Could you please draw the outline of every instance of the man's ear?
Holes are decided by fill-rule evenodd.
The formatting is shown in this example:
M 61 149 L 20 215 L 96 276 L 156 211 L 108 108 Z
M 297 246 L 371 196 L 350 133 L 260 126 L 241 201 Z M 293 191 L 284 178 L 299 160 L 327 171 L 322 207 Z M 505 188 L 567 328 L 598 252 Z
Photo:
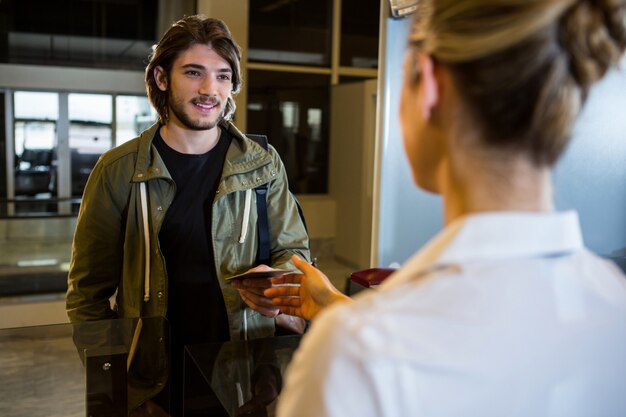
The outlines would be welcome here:
M 153 72 L 154 78 L 158 88 L 162 91 L 166 91 L 167 89 L 167 76 L 164 70 L 161 66 L 156 66 L 153 70 Z
M 422 101 L 421 103 L 422 113 L 425 119 L 430 119 L 434 107 L 438 104 L 439 98 L 439 81 L 435 73 L 434 63 L 432 58 L 428 54 L 420 53 L 418 59 L 418 63 L 420 70 L 420 74 L 423 93 Z

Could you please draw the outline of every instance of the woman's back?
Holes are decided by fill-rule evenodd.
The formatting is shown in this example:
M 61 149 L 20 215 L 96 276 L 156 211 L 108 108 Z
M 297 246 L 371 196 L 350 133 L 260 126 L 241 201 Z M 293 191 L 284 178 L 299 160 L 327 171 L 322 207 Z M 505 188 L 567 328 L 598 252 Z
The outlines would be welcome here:
M 314 322 L 314 331 L 302 344 L 302 356 L 315 355 L 323 360 L 306 363 L 296 356 L 283 398 L 303 404 L 324 404 L 328 414 L 310 414 L 341 416 L 393 415 L 462 416 L 626 416 L 626 398 L 623 394 L 626 375 L 626 277 L 612 264 L 583 249 L 575 214 L 490 213 L 459 219 L 413 258 L 378 290 L 363 295 L 356 303 L 329 310 Z M 289 387 L 305 383 L 295 393 L 304 393 L 306 399 L 290 396 Z M 323 398 L 317 397 L 317 383 L 324 388 Z

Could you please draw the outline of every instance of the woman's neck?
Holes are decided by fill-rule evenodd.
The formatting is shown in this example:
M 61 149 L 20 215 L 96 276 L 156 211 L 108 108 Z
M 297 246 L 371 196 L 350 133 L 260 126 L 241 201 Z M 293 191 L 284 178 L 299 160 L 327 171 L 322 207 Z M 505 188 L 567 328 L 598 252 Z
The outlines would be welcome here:
M 452 164 L 446 163 L 442 164 L 439 175 L 440 190 L 444 201 L 444 222 L 447 224 L 460 216 L 472 213 L 490 211 L 549 211 L 553 209 L 551 174 L 550 168 L 537 168 L 528 158 L 520 156 L 512 157 L 496 158 L 492 155 L 484 158 L 463 157 L 461 163 Z

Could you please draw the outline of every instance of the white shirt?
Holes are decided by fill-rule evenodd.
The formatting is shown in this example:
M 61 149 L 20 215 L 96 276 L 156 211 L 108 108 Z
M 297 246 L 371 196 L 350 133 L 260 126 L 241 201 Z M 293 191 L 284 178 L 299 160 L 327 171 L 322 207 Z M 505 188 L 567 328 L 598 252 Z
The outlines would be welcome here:
M 626 416 L 626 278 L 616 266 L 584 249 L 576 213 L 531 213 L 501 212 L 467 216 L 452 223 L 381 286 L 356 297 L 356 302 L 332 306 L 322 313 L 303 340 L 288 369 L 278 408 L 279 417 L 334 416 L 338 417 L 395 416 L 599 417 Z

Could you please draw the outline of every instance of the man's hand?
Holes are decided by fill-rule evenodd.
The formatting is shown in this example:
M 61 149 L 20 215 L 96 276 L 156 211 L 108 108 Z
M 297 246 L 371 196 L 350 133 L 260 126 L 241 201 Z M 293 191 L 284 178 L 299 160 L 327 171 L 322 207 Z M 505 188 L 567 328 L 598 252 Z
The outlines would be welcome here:
M 253 393 L 253 397 L 238 409 L 236 415 L 238 417 L 268 417 L 267 406 L 277 398 L 282 386 L 282 378 L 280 370 L 276 364 L 272 363 L 267 363 L 256 366 L 252 375 Z
M 264 295 L 270 298 L 274 305 L 280 309 L 284 314 L 301 317 L 308 320 L 312 319 L 326 306 L 339 301 L 351 300 L 335 288 L 323 273 L 295 255 L 291 258 L 295 266 L 304 274 L 288 274 L 272 278 L 272 287 L 265 290 Z
M 279 311 L 278 307 L 274 306 L 271 300 L 264 295 L 264 290 L 271 287 L 272 285 L 270 278 L 250 278 L 246 279 L 233 279 L 231 283 L 233 287 L 238 289 L 241 297 L 249 307 L 263 315 L 269 317 L 274 317 L 278 315 Z M 267 265 L 260 265 L 250 269 L 248 272 L 269 271 L 275 270 Z

